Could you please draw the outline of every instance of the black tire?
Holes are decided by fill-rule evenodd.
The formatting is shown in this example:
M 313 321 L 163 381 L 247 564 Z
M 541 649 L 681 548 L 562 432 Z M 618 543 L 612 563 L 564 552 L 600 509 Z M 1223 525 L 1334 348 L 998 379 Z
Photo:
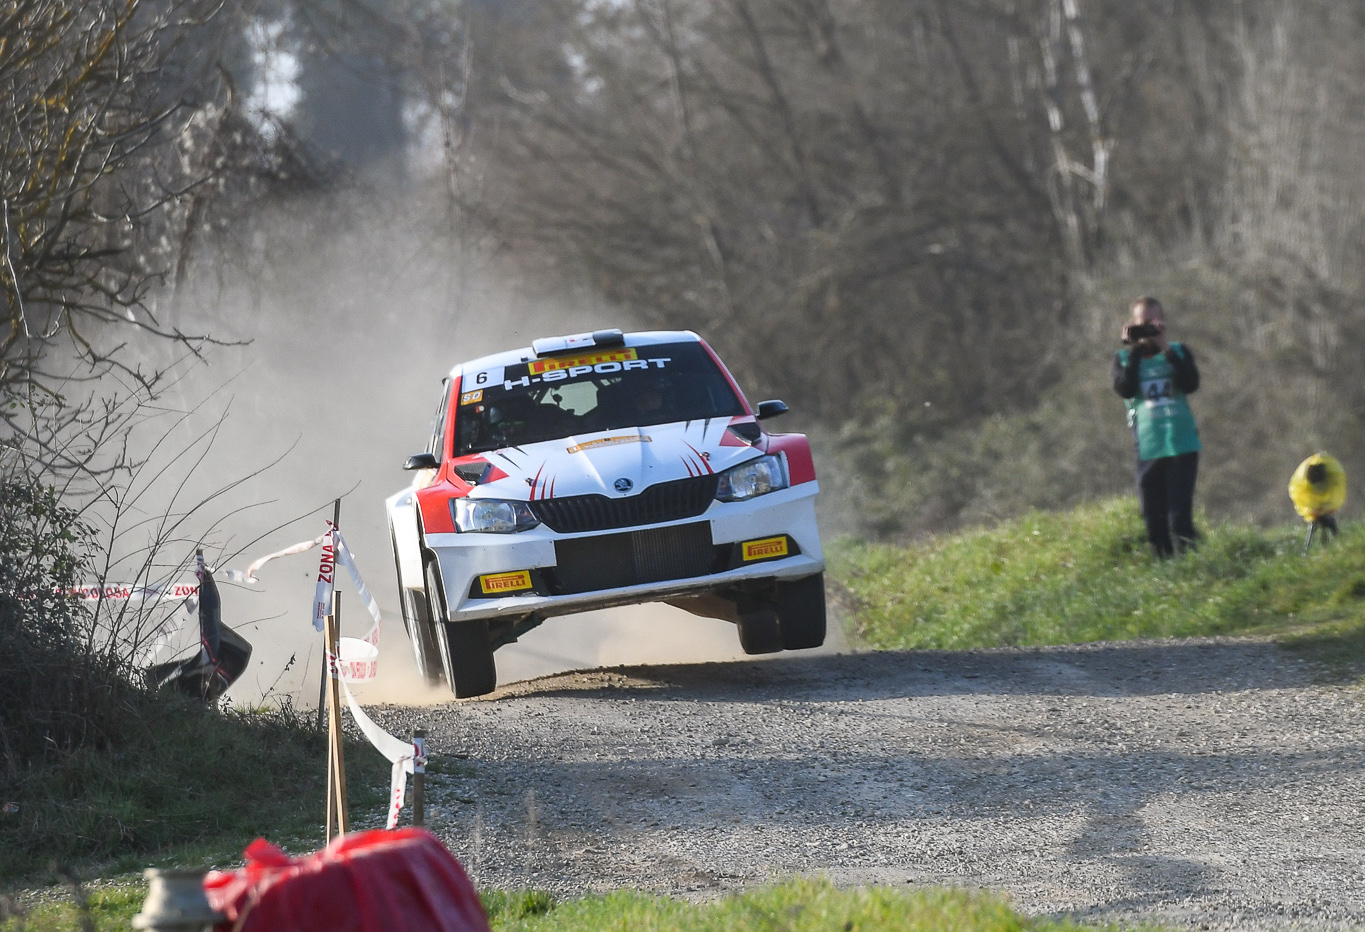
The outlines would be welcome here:
M 399 603 L 406 632 L 413 648 L 415 660 L 420 676 L 427 685 L 434 686 L 443 682 L 443 669 L 439 651 L 424 596 L 420 601 L 413 596 L 415 591 L 405 587 L 399 563 L 396 535 L 391 526 L 391 541 L 393 549 L 398 586 Z
M 448 622 L 444 594 L 437 562 L 433 559 L 425 564 L 425 578 L 429 610 L 437 638 L 446 680 L 456 698 L 471 698 L 493 692 L 497 684 L 497 676 L 488 624 L 487 620 L 456 622 Z
M 741 615 L 737 624 L 741 648 L 745 653 L 750 655 L 774 653 L 783 649 L 778 617 L 775 611 L 770 607 L 766 607 Z
M 419 673 L 426 685 L 437 686 L 445 681 L 444 665 L 441 656 L 441 649 L 432 623 L 426 610 L 426 603 L 420 591 L 404 589 L 400 591 L 400 601 L 408 603 L 405 607 L 413 610 L 413 617 L 408 631 Z M 420 599 L 422 604 L 417 604 Z
M 824 582 L 822 573 L 789 582 L 779 580 L 776 584 L 777 607 L 782 647 L 788 650 L 810 649 L 821 646 L 826 638 L 827 624 Z

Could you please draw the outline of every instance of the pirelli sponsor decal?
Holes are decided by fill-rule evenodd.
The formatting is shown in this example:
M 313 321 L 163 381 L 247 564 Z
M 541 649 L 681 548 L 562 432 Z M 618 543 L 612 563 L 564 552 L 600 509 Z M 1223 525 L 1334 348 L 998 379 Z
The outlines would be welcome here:
M 614 351 L 605 351 L 567 357 L 561 357 L 535 360 L 528 364 L 529 375 L 539 375 L 550 371 L 565 370 L 577 367 L 592 367 L 605 363 L 619 363 L 636 360 L 638 355 L 635 349 L 622 349 Z
M 745 563 L 788 556 L 790 551 L 787 536 L 779 536 L 743 542 L 741 546 L 741 558 Z
M 495 574 L 481 575 L 479 579 L 480 590 L 485 595 L 495 595 L 532 589 L 533 585 L 529 571 L 516 571 Z
M 635 443 L 645 443 L 652 442 L 652 437 L 641 435 L 623 435 L 619 436 L 598 439 L 567 447 L 567 452 L 571 454 L 598 447 Z

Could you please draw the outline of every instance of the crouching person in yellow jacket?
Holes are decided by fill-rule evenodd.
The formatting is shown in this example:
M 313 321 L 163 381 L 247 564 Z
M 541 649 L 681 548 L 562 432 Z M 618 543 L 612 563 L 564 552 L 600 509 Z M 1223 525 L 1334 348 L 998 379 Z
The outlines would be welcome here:
M 1200 442 L 1195 420 L 1185 397 L 1199 388 L 1199 376 L 1192 353 L 1181 343 L 1167 341 L 1163 307 L 1156 298 L 1142 297 L 1132 305 L 1130 321 L 1122 328 L 1123 347 L 1115 356 L 1112 369 L 1113 388 L 1125 400 L 1135 441 L 1137 486 L 1149 542 L 1159 558 L 1172 555 L 1177 545 L 1183 549 L 1193 546 L 1197 537 L 1192 517 Z

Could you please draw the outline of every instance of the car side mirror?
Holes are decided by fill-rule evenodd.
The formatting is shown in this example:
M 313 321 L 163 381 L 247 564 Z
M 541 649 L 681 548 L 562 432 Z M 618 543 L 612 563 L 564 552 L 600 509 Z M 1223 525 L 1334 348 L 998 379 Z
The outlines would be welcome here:
M 435 469 L 440 466 L 435 456 L 429 452 L 422 452 L 410 456 L 406 461 L 403 468 L 409 470 Z
M 762 420 L 779 416 L 788 412 L 789 408 L 782 400 L 767 400 L 759 403 L 756 415 L 756 420 Z

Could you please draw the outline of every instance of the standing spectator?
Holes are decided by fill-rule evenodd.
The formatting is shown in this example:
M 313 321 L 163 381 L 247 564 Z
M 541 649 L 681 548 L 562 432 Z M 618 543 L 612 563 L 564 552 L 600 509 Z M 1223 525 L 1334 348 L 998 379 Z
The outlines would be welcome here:
M 1197 426 L 1185 396 L 1199 389 L 1200 380 L 1192 353 L 1180 342 L 1168 342 L 1162 305 L 1156 298 L 1142 297 L 1132 304 L 1130 321 L 1121 328 L 1124 346 L 1113 359 L 1112 378 L 1114 389 L 1126 401 L 1129 425 L 1134 430 L 1137 486 L 1148 539 L 1158 557 L 1172 556 L 1177 545 L 1182 549 L 1194 547 L 1196 536 L 1192 515 L 1200 443 Z

